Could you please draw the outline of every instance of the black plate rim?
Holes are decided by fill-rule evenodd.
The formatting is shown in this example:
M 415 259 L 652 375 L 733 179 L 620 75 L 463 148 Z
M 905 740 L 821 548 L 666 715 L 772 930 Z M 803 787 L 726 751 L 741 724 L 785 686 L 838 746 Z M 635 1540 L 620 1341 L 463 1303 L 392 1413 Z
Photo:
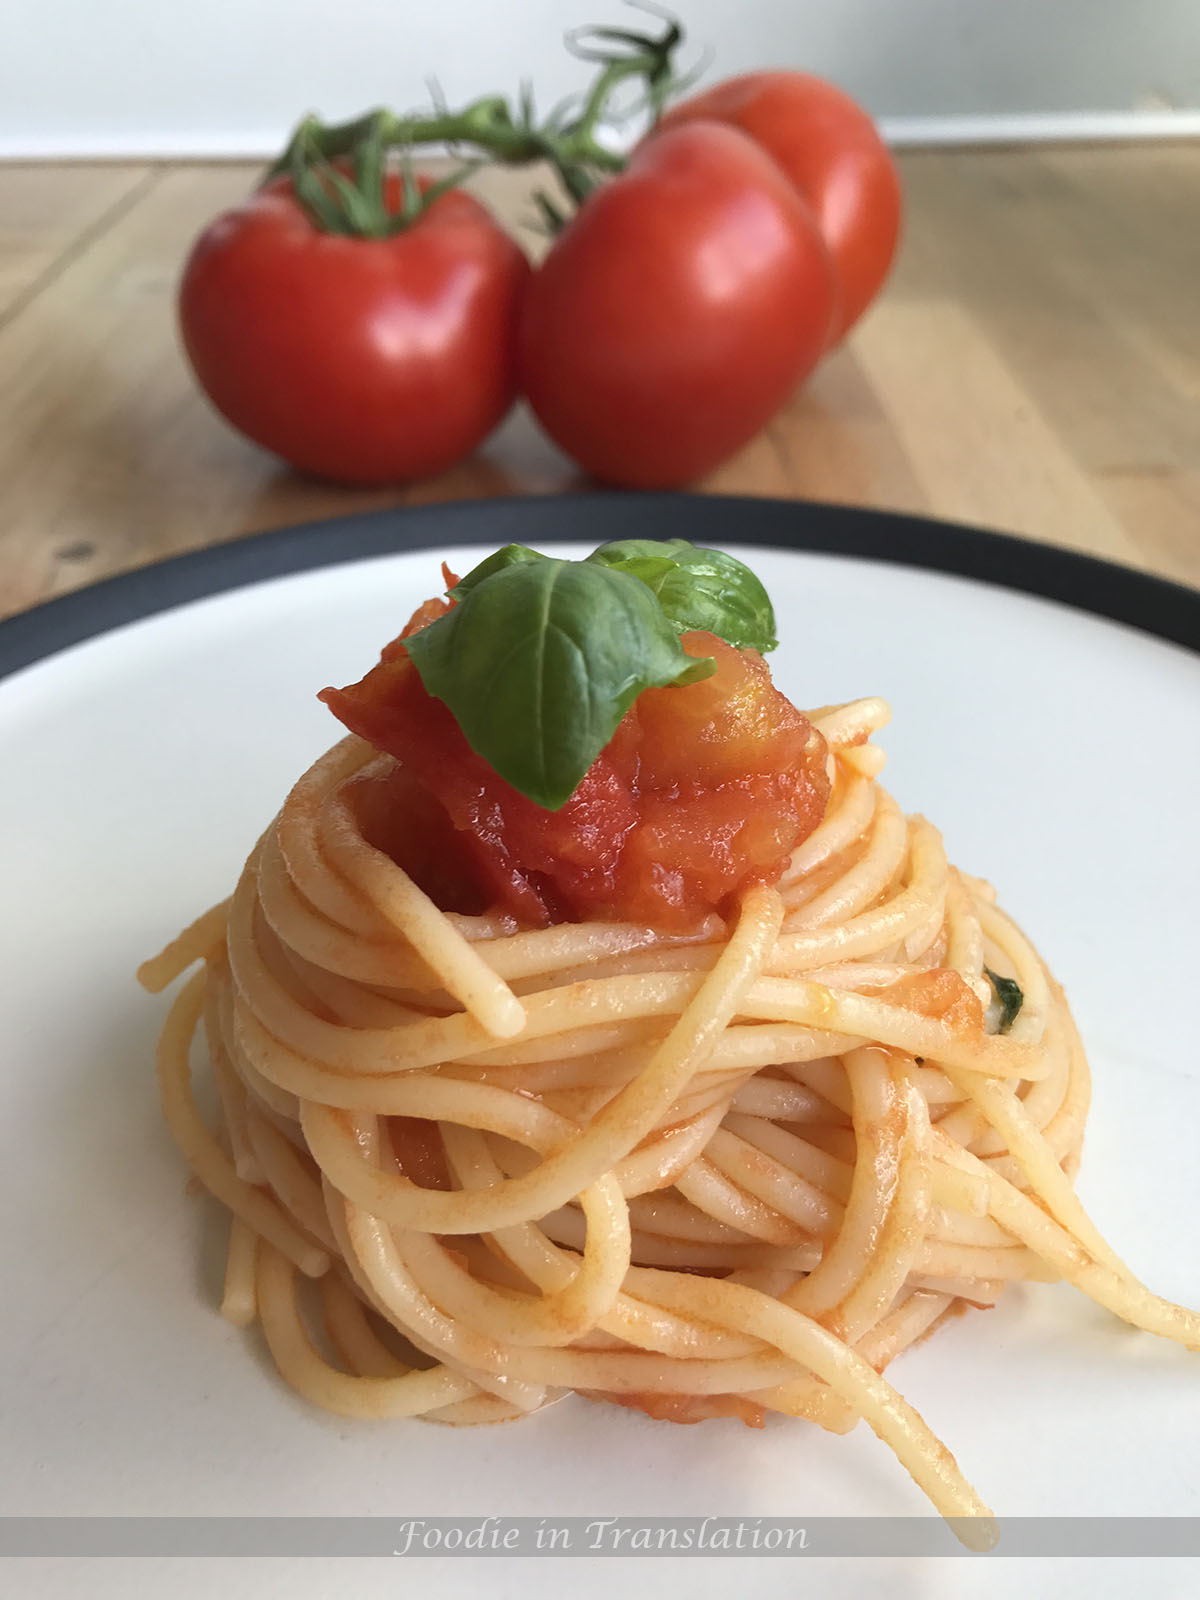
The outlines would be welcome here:
M 75 645 L 180 605 L 286 575 L 383 555 L 464 544 L 594 542 L 634 532 L 661 538 L 686 537 L 697 543 L 748 544 L 874 561 L 965 577 L 1058 603 L 1120 623 L 1200 654 L 1200 591 L 1114 562 L 1000 532 L 910 514 L 809 501 L 737 496 L 595 492 L 537 495 L 387 508 L 285 527 L 197 550 L 97 582 L 0 621 L 0 679 Z

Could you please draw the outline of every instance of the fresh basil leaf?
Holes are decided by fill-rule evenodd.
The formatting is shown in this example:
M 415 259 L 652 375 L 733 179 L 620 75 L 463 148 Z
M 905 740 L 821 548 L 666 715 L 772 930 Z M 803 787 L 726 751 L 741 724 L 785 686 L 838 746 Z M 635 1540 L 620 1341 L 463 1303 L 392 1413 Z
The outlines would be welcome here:
M 1022 989 L 1016 981 L 999 975 L 985 967 L 984 972 L 995 992 L 1001 1007 L 998 1031 L 1001 1035 L 1007 1033 L 1021 1010 L 1024 998 Z
M 453 599 L 460 601 L 481 583 L 494 574 L 510 566 L 541 561 L 548 559 L 539 552 L 518 544 L 511 544 L 498 550 L 464 576 L 448 594 Z
M 679 538 L 671 541 L 627 540 L 601 546 L 587 560 L 638 578 L 656 595 L 667 618 L 679 633 L 695 629 L 713 632 L 737 648 L 752 648 L 764 654 L 776 648 L 775 619 L 771 602 L 760 580 L 744 563 L 723 552 L 694 546 Z
M 447 704 L 470 745 L 510 785 L 542 807 L 556 811 L 571 796 L 637 696 L 647 688 L 698 681 L 716 671 L 713 659 L 687 656 L 649 589 L 626 573 L 589 563 L 540 558 L 501 566 L 473 585 L 454 609 L 405 641 L 427 691 Z

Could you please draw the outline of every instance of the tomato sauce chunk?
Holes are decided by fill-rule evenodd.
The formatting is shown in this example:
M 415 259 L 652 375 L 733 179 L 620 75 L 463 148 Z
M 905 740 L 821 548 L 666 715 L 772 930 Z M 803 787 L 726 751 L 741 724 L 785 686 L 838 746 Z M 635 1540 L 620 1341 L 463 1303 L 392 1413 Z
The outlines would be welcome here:
M 447 706 L 428 694 L 401 641 L 440 613 L 428 602 L 365 678 L 343 690 L 327 689 L 319 696 L 348 728 L 400 763 L 386 777 L 358 783 L 358 812 L 366 837 L 402 865 L 445 911 L 503 911 L 534 927 L 570 920 L 622 920 L 676 931 L 694 927 L 710 912 L 727 913 L 742 889 L 778 879 L 791 853 L 823 817 L 829 793 L 824 740 L 771 682 L 769 670 L 757 652 L 738 650 L 708 632 L 687 633 L 681 640 L 687 654 L 716 658 L 717 671 L 697 684 L 644 691 L 563 808 L 549 812 L 513 789 L 471 750 Z

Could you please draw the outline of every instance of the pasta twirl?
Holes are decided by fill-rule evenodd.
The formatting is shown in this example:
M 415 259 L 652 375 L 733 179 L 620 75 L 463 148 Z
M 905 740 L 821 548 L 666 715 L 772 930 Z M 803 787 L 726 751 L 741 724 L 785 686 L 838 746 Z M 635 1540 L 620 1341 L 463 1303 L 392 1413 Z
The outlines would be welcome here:
M 234 1214 L 223 1310 L 236 1323 L 259 1321 L 282 1376 L 310 1401 L 347 1416 L 486 1422 L 522 1415 L 571 1390 L 679 1421 L 781 1412 L 840 1432 L 863 1418 L 971 1541 L 988 1542 L 987 1511 L 944 1446 L 880 1374 L 901 1352 L 961 1306 L 990 1306 L 1012 1281 L 1065 1279 L 1130 1323 L 1196 1349 L 1200 1317 L 1151 1295 L 1097 1233 L 1073 1192 L 1089 1097 L 1088 1066 L 1060 987 L 984 884 L 954 869 L 928 821 L 903 817 L 876 777 L 882 758 L 866 740 L 888 716 L 874 699 L 813 714 L 828 744 L 833 789 L 826 813 L 775 886 L 747 889 L 728 926 L 715 916 L 688 934 L 599 921 L 524 930 L 508 919 L 445 914 L 356 828 L 349 787 L 392 763 L 358 738 L 347 738 L 302 778 L 249 860 L 236 894 L 142 969 L 156 991 L 198 960 L 164 1027 L 158 1061 L 167 1122 L 198 1177 Z M 218 1136 L 202 1125 L 189 1089 L 189 1039 L 203 1015 L 225 1123 Z M 1005 1034 L 990 973 L 1015 978 L 1024 1002 Z M 301 1280 L 321 1284 L 306 1310 Z

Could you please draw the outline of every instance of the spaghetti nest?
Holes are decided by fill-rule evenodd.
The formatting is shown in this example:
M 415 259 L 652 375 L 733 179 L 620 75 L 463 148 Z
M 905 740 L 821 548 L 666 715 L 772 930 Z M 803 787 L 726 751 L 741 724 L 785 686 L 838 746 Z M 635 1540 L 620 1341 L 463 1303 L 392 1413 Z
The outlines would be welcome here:
M 1072 1190 L 1090 1095 L 1087 1063 L 1061 990 L 985 884 L 948 866 L 938 832 L 921 817 L 906 818 L 876 779 L 884 758 L 867 740 L 889 715 L 881 700 L 814 712 L 835 773 L 829 809 L 776 885 L 746 892 L 729 928 L 716 919 L 686 937 L 612 922 L 523 930 L 503 919 L 446 915 L 361 834 L 355 790 L 392 763 L 356 737 L 342 741 L 302 778 L 249 859 L 233 900 L 204 916 L 139 974 L 156 991 L 202 957 L 167 1018 L 158 1056 L 165 1117 L 198 1178 L 234 1214 L 224 1309 L 237 1322 L 259 1321 L 281 1375 L 308 1399 L 342 1415 L 482 1423 L 519 1416 L 571 1389 L 680 1421 L 777 1411 L 844 1432 L 863 1417 L 947 1517 L 988 1516 L 945 1447 L 879 1373 L 956 1307 L 992 1304 L 1012 1279 L 1067 1280 L 1130 1323 L 1196 1348 L 1200 1317 L 1150 1295 L 1098 1234 Z M 219 1136 L 196 1113 L 189 1070 L 190 1039 L 202 1021 L 223 1117 Z M 1015 980 L 1023 999 L 1015 1018 L 1001 1017 L 993 973 Z M 302 1307 L 297 1274 L 319 1282 L 319 1317 Z M 965 1523 L 968 1542 L 988 1542 L 987 1522 Z

